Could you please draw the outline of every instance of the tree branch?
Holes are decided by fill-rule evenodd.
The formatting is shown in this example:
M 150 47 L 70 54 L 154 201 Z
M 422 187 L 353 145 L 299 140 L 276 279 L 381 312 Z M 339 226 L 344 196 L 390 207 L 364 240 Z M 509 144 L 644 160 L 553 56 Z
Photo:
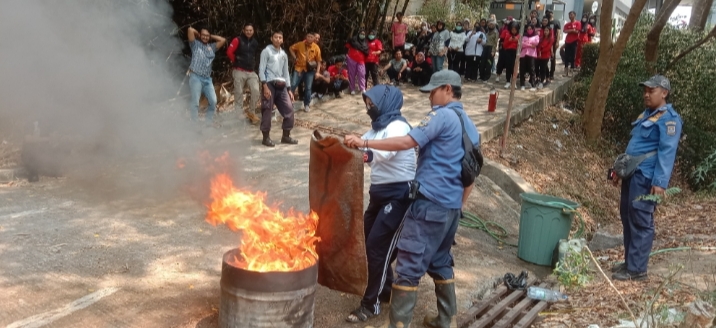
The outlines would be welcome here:
M 669 71 L 676 63 L 682 59 L 691 52 L 696 49 L 700 47 L 707 42 L 712 38 L 716 37 L 716 26 L 714 26 L 710 32 L 706 36 L 696 43 L 683 51 L 673 59 L 671 61 L 666 67 L 665 71 Z
M 659 12 L 653 25 L 647 36 L 647 39 L 645 45 L 645 58 L 648 71 L 653 74 L 658 57 L 658 47 L 661 34 L 671 15 L 682 0 L 667 0 L 667 1 Z

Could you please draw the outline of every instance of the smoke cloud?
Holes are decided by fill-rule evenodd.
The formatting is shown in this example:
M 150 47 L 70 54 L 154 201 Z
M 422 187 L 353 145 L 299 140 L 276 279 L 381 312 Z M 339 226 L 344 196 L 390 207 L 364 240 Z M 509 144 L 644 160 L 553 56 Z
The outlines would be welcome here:
M 81 174 L 87 181 L 93 181 L 107 164 L 141 158 L 151 158 L 147 165 L 157 165 L 156 176 L 161 166 L 173 163 L 189 142 L 197 138 L 195 130 L 191 130 L 183 117 L 189 98 L 181 98 L 175 102 L 168 102 L 177 92 L 188 66 L 188 60 L 182 56 L 183 42 L 177 35 L 177 27 L 172 20 L 172 7 L 164 0 L 75 0 L 71 1 L 5 0 L 0 15 L 0 29 L 3 33 L 0 49 L 0 134 L 28 134 L 34 121 L 39 121 L 42 133 L 52 138 L 65 137 L 73 140 L 72 147 L 81 147 L 70 157 L 74 167 L 82 165 Z

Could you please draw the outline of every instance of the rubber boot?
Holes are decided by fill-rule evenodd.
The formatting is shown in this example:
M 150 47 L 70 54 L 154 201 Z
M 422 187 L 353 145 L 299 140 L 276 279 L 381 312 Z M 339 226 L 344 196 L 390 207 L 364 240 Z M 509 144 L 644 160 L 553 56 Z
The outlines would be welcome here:
M 275 146 L 274 142 L 270 139 L 270 131 L 262 131 L 263 139 L 262 144 L 265 146 L 269 147 L 273 147 Z
M 457 310 L 455 288 L 454 280 L 434 280 L 437 299 L 438 316 L 434 317 L 425 316 L 424 320 L 424 326 L 432 328 L 457 328 L 457 323 L 456 318 Z
M 283 130 L 283 135 L 281 139 L 281 143 L 286 144 L 297 144 L 298 142 L 299 141 L 295 139 L 290 137 L 290 130 Z
M 389 317 L 388 322 L 384 324 L 381 328 L 410 328 L 414 309 L 417 299 L 417 286 L 413 287 L 409 286 L 402 286 L 393 284 L 392 288 Z

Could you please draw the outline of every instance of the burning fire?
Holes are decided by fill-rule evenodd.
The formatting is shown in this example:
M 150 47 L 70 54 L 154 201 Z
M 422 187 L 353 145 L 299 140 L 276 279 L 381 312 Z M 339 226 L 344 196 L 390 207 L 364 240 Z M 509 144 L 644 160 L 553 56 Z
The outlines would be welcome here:
M 224 224 L 234 231 L 240 231 L 242 235 L 240 249 L 242 257 L 236 257 L 235 262 L 230 264 L 242 269 L 259 272 L 282 271 L 299 271 L 311 266 L 317 261 L 316 244 L 319 240 L 315 235 L 318 219 L 318 215 L 313 211 L 307 216 L 301 213 L 296 213 L 292 209 L 285 215 L 276 208 L 267 206 L 264 201 L 266 193 L 252 193 L 236 189 L 228 174 L 218 174 L 211 181 L 211 200 L 206 219 L 211 225 Z

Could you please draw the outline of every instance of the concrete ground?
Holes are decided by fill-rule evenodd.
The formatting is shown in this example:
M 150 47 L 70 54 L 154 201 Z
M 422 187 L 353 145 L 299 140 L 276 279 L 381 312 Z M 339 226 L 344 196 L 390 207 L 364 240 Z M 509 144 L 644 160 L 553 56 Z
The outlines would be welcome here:
M 84 179 L 82 172 L 71 172 L 67 178 L 43 178 L 39 183 L 0 187 L 0 293 L 0 327 L 216 327 L 222 253 L 238 246 L 238 235 L 222 226 L 214 227 L 204 221 L 205 208 L 182 191 L 182 175 L 165 175 L 158 172 L 175 168 L 150 165 L 146 157 L 105 164 L 99 175 Z M 293 207 L 299 211 L 308 212 L 308 150 L 311 130 L 297 127 L 293 135 L 301 141 L 297 146 L 279 145 L 273 150 L 260 145 L 260 133 L 253 127 L 227 120 L 224 128 L 207 132 L 198 137 L 195 145 L 216 151 L 228 151 L 239 166 L 239 180 L 246 189 L 268 191 L 268 203 L 279 202 L 283 210 Z M 477 299 L 492 288 L 495 281 L 507 272 L 517 273 L 526 269 L 539 275 L 548 273 L 549 269 L 532 266 L 518 259 L 515 248 L 500 245 L 483 231 L 460 227 L 454 248 L 459 312 L 464 312 Z M 319 125 L 358 132 L 368 129 L 368 119 L 359 96 L 320 103 L 310 112 L 297 114 L 303 126 Z M 490 180 L 481 177 L 467 209 L 487 220 L 496 221 L 509 229 L 512 243 L 517 239 L 518 205 Z M 317 293 L 315 327 L 363 327 L 343 322 L 344 317 L 359 304 L 359 297 L 336 292 L 320 287 Z M 470 85 L 465 88 L 464 101 L 468 112 L 479 128 L 504 118 L 507 97 L 503 89 L 497 113 L 485 113 L 488 86 Z M 403 87 L 406 94 L 405 115 L 415 125 L 428 110 L 427 96 L 420 95 L 414 87 Z M 424 315 L 435 310 L 432 281 L 426 278 L 420 285 L 420 299 L 415 312 L 415 322 L 421 322 Z M 547 93 L 518 92 L 517 105 L 525 107 L 540 101 Z M 378 325 L 386 318 L 384 314 L 365 324 Z M 157 158 L 174 156 L 171 152 L 158 151 Z M 281 133 L 276 131 L 273 138 L 278 139 Z M 366 168 L 366 191 L 369 173 Z

